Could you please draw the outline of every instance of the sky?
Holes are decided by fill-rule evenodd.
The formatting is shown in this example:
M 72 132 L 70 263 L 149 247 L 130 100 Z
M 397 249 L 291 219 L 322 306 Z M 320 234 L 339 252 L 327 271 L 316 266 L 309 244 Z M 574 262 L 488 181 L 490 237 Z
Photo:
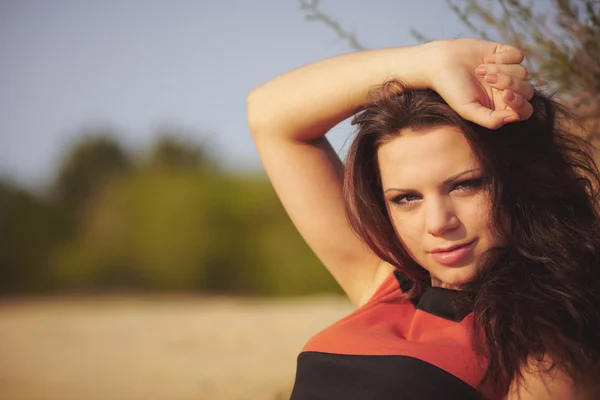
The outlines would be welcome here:
M 127 149 L 140 152 L 154 141 L 160 128 L 174 127 L 190 133 L 194 140 L 206 143 L 223 165 L 236 170 L 262 170 L 246 122 L 246 97 L 252 89 L 284 72 L 321 59 L 350 52 L 348 44 L 320 22 L 307 21 L 298 0 L 221 0 L 217 1 L 167 0 L 0 0 L 0 178 L 7 178 L 33 190 L 45 187 L 53 177 L 67 148 L 89 130 L 113 130 Z M 409 34 L 412 27 L 432 38 L 454 38 L 471 36 L 468 30 L 448 8 L 443 0 L 400 1 L 396 0 L 347 1 L 341 0 L 321 0 L 320 7 L 357 35 L 367 48 L 412 45 L 418 42 Z M 329 133 L 334 148 L 341 152 L 351 129 L 346 121 Z

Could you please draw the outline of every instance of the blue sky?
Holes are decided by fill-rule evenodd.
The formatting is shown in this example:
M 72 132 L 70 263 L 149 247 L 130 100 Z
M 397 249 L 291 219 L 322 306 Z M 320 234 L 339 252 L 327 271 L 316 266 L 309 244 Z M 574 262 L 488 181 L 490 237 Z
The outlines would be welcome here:
M 9 177 L 31 188 L 41 188 L 51 179 L 67 146 L 86 129 L 109 127 L 117 131 L 122 142 L 131 149 L 142 149 L 150 143 L 159 127 L 172 126 L 195 132 L 199 141 L 207 141 L 225 166 L 236 169 L 257 170 L 261 167 L 246 124 L 245 100 L 251 89 L 283 72 L 317 60 L 351 51 L 347 44 L 321 23 L 306 21 L 297 0 L 268 0 L 254 1 L 232 0 L 209 1 L 107 0 L 0 0 L 0 177 Z M 393 1 L 378 0 L 362 1 L 321 0 L 321 8 L 336 17 L 345 27 L 356 32 L 364 45 L 370 48 L 416 44 L 408 32 L 414 27 L 432 38 L 452 38 L 471 35 L 446 6 L 443 0 Z M 336 149 L 341 149 L 350 130 L 345 122 L 331 132 L 330 137 Z

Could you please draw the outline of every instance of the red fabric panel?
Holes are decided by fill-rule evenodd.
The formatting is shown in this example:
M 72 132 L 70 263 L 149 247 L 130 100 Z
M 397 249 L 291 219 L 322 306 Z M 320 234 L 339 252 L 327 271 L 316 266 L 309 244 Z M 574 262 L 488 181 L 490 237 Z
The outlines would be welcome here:
M 411 301 L 404 298 L 394 274 L 390 274 L 372 297 L 369 302 L 315 336 L 305 346 L 303 351 L 314 351 L 328 353 L 354 355 L 403 355 L 417 358 L 443 369 L 474 387 L 478 387 L 483 375 L 484 367 L 471 348 L 470 334 L 472 323 L 471 313 L 460 322 L 445 319 L 415 308 Z

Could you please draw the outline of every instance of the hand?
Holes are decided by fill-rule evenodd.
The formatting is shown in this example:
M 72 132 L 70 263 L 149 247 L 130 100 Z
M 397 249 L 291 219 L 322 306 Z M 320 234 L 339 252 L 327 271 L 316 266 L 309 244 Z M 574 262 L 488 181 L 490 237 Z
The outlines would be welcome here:
M 532 85 L 526 82 L 527 70 L 520 65 L 524 57 L 522 52 L 514 47 L 498 43 L 474 39 L 460 39 L 440 43 L 442 56 L 436 58 L 440 63 L 436 65 L 431 82 L 431 87 L 463 118 L 491 129 L 496 129 L 507 123 L 529 118 L 534 110 L 529 102 L 533 96 L 534 92 Z

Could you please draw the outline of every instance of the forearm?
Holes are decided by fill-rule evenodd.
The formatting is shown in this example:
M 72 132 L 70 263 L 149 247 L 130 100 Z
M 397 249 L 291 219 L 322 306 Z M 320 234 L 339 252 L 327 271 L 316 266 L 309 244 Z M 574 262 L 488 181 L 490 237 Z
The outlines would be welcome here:
M 434 42 L 418 46 L 402 47 L 356 52 L 327 59 L 307 65 L 282 75 L 253 90 L 248 97 L 248 118 L 250 127 L 254 135 L 267 131 L 269 135 L 275 134 L 284 138 L 295 140 L 311 140 L 322 136 L 334 126 L 355 113 L 365 104 L 367 92 L 370 88 L 392 78 L 402 79 L 413 87 L 429 87 L 433 64 L 432 55 L 439 43 Z

